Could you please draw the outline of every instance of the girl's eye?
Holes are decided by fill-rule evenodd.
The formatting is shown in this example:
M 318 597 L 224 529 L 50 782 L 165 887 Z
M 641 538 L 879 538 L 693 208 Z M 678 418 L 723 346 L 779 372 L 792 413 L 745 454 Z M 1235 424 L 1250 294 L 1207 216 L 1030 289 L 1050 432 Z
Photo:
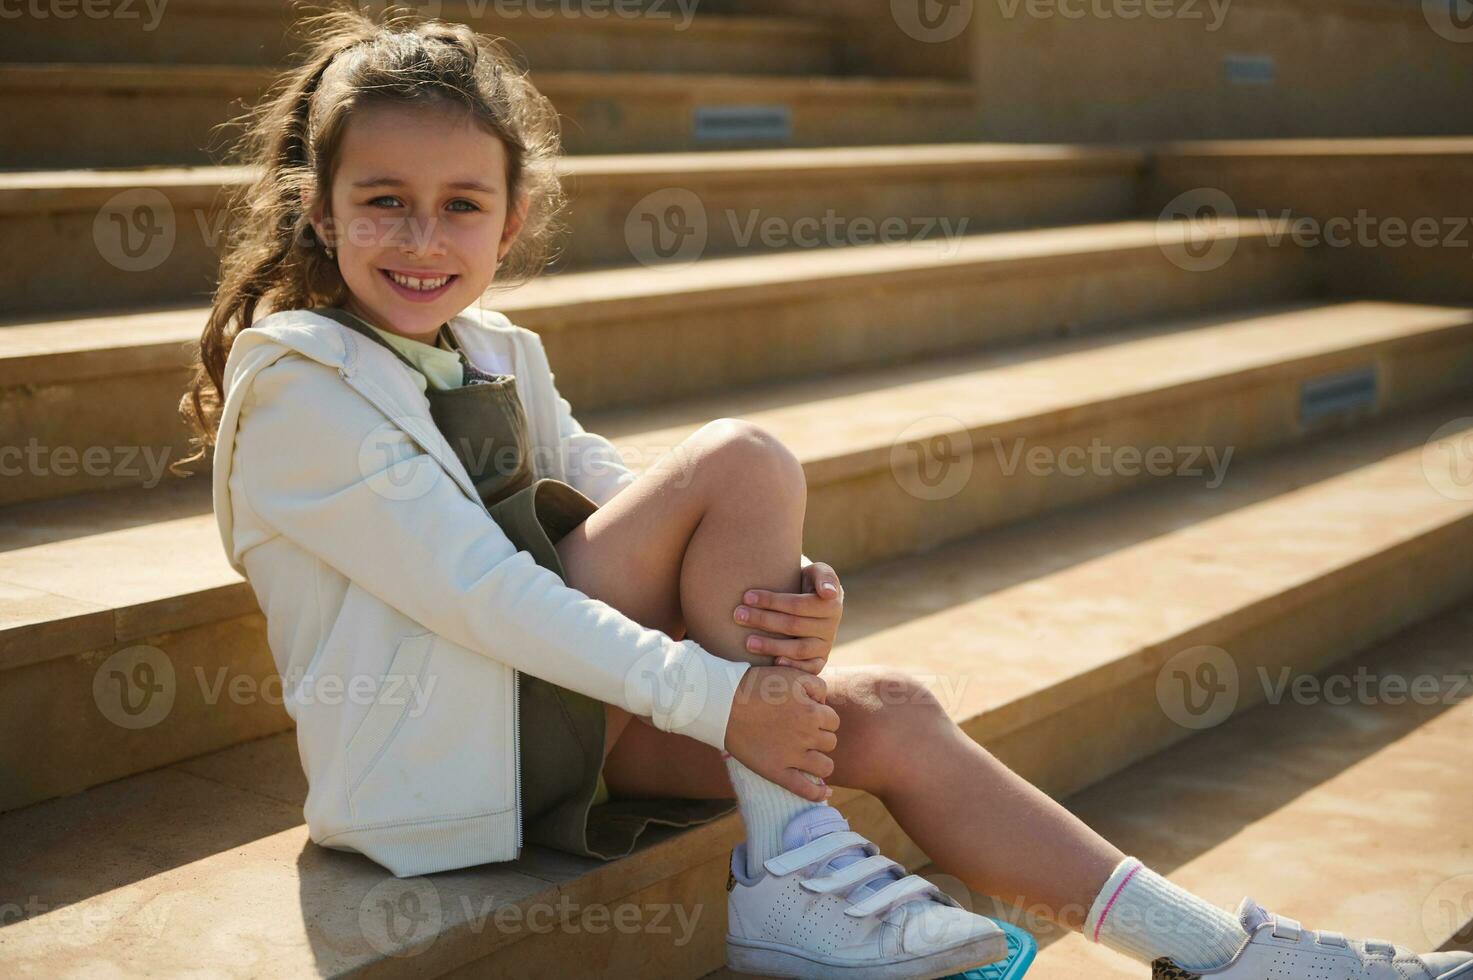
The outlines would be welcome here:
M 467 213 L 482 210 L 475 203 L 466 199 L 457 199 L 451 202 L 449 206 L 453 208 L 457 205 L 466 205 L 468 210 L 464 209 L 456 209 L 462 211 L 462 213 Z M 371 199 L 367 202 L 368 206 L 378 206 L 383 202 L 391 202 L 390 206 L 398 203 L 398 199 L 391 195 L 385 195 Z

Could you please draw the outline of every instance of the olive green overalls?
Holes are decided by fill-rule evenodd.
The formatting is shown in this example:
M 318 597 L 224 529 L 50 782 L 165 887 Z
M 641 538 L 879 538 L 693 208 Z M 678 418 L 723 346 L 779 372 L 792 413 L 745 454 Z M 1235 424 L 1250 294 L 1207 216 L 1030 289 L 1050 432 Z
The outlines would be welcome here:
M 593 805 L 604 759 L 605 716 L 602 702 L 518 670 L 523 841 L 604 860 L 627 856 L 646 826 L 653 823 L 684 827 L 709 822 L 738 808 L 735 799 L 626 798 Z M 458 352 L 465 372 L 462 387 L 441 390 L 429 385 L 425 392 L 434 422 L 465 467 L 490 514 L 518 549 L 528 551 L 537 563 L 568 581 L 554 544 L 598 509 L 592 500 L 562 480 L 532 477 L 529 429 L 513 375 L 490 375 L 472 365 L 446 325 L 442 325 L 436 345 Z M 324 307 L 313 310 L 377 342 L 418 373 L 414 364 L 355 315 L 341 308 Z

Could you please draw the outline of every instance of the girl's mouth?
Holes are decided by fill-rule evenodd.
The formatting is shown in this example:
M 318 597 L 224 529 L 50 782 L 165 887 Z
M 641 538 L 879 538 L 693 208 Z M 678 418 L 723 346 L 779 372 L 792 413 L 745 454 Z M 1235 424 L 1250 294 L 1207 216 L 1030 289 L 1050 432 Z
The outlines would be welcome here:
M 380 273 L 395 292 L 402 297 L 412 302 L 431 302 L 443 296 L 459 277 L 453 274 L 443 274 L 415 276 L 380 268 Z

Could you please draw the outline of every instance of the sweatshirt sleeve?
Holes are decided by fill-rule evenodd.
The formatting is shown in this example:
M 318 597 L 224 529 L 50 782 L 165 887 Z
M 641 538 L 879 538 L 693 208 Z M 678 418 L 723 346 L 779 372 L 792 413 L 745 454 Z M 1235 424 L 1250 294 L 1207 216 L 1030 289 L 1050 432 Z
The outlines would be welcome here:
M 605 437 L 585 430 L 572 413 L 570 402 L 560 394 L 553 379 L 553 398 L 558 407 L 557 424 L 559 443 L 568 483 L 601 506 L 636 479 L 637 474 L 625 464 L 617 447 Z M 539 338 L 532 346 L 545 365 L 546 355 Z M 548 378 L 555 378 L 548 366 Z
M 658 630 L 645 627 L 608 604 L 565 585 L 559 576 L 516 548 L 500 526 L 418 444 L 342 380 L 335 369 L 292 354 L 257 372 L 243 401 L 235 434 L 233 467 L 248 506 L 265 525 L 339 571 L 357 585 L 435 633 L 463 647 L 562 686 L 651 719 L 655 727 L 722 748 L 737 683 L 751 664 L 719 658 L 692 640 L 675 640 Z

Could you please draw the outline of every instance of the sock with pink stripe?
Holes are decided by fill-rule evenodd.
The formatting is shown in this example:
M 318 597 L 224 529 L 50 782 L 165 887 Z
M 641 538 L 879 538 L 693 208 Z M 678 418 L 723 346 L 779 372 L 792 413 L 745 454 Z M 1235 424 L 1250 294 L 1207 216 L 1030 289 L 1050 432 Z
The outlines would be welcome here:
M 1223 965 L 1234 957 L 1247 935 L 1235 915 L 1209 903 L 1146 868 L 1137 858 L 1127 857 L 1118 864 L 1092 904 L 1083 929 L 1084 937 L 1146 964 L 1166 956 L 1186 970 L 1205 970 Z

